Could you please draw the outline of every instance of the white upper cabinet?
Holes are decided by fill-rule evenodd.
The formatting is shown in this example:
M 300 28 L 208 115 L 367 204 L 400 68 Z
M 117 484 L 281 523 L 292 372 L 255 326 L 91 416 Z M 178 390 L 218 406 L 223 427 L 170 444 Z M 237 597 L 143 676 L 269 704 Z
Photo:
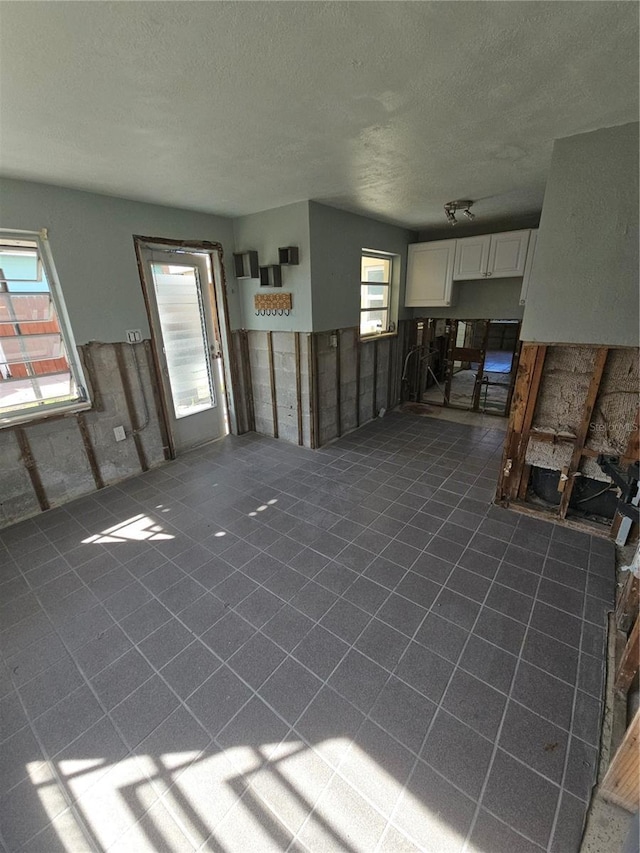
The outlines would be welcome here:
M 469 280 L 484 277 L 487 270 L 490 250 L 491 235 L 486 235 L 457 240 L 454 271 L 454 280 Z
M 495 277 L 523 277 L 530 234 L 530 230 L 522 230 L 491 235 L 491 239 L 487 275 Z
M 456 241 L 454 280 L 471 280 L 490 277 L 499 278 L 523 276 L 527 253 L 530 231 L 522 230 L 460 239 Z
M 527 255 L 524 272 L 519 305 L 525 305 L 528 291 L 531 274 L 532 265 L 534 260 L 537 240 L 537 229 L 531 231 Z
M 456 240 L 455 239 L 409 245 L 406 285 L 405 307 L 449 307 L 452 303 L 453 275 Z

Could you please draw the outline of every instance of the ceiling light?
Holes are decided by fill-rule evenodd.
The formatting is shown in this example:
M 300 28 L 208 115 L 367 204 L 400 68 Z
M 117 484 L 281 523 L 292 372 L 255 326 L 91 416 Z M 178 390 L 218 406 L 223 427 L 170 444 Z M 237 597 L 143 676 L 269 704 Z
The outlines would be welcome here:
M 469 200 L 454 200 L 456 201 L 447 202 L 444 206 L 445 213 L 447 220 L 451 225 L 457 225 L 457 220 L 455 216 L 455 211 L 462 210 L 464 215 L 470 220 L 475 220 L 475 215 L 470 211 L 470 207 L 473 205 L 473 201 Z

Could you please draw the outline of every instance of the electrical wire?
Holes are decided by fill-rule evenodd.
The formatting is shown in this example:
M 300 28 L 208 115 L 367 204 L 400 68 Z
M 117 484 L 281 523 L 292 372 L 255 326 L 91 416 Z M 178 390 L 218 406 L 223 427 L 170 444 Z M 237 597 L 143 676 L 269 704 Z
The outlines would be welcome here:
M 608 484 L 605 488 L 598 492 L 594 494 L 584 498 L 575 501 L 575 503 L 580 503 L 587 502 L 600 496 L 604 494 L 609 491 L 613 491 L 612 485 Z

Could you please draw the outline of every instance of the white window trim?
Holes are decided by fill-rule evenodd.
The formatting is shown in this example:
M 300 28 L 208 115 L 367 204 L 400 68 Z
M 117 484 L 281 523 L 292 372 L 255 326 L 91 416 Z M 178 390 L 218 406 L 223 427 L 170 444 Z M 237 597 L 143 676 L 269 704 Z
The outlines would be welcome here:
M 367 310 L 362 309 L 361 289 L 359 293 L 359 319 L 358 330 L 360 341 L 367 341 L 374 340 L 384 337 L 396 336 L 398 332 L 398 291 L 400 267 L 400 255 L 383 251 L 364 248 L 360 252 L 360 264 L 363 256 L 390 261 L 390 274 L 388 283 L 377 283 L 388 287 L 387 323 L 387 329 L 363 335 L 361 331 L 362 314 Z M 360 286 L 372 283 L 360 280 Z M 393 323 L 393 330 L 388 328 Z
M 0 227 L 0 237 L 4 236 L 16 240 L 22 239 L 36 243 L 49 285 L 51 298 L 55 309 L 65 348 L 70 370 L 78 388 L 79 399 L 62 403 L 45 404 L 39 409 L 20 408 L 13 411 L 0 414 L 0 428 L 13 426 L 41 420 L 52 416 L 89 410 L 92 406 L 85 377 L 78 355 L 77 346 L 62 293 L 62 290 L 50 248 L 47 229 L 33 231 L 4 228 Z

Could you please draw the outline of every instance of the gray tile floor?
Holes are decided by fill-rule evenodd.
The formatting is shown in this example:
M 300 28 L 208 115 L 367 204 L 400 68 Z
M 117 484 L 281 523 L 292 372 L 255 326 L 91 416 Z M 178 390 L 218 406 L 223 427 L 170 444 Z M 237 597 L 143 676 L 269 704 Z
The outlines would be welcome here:
M 504 433 L 500 431 L 393 413 L 316 453 L 253 435 L 226 439 L 152 472 L 0 532 L 2 656 L 1 831 L 5 851 L 137 851 L 393 851 L 512 853 L 576 851 L 594 774 L 601 714 L 606 611 L 614 596 L 613 554 L 607 542 L 491 507 Z

